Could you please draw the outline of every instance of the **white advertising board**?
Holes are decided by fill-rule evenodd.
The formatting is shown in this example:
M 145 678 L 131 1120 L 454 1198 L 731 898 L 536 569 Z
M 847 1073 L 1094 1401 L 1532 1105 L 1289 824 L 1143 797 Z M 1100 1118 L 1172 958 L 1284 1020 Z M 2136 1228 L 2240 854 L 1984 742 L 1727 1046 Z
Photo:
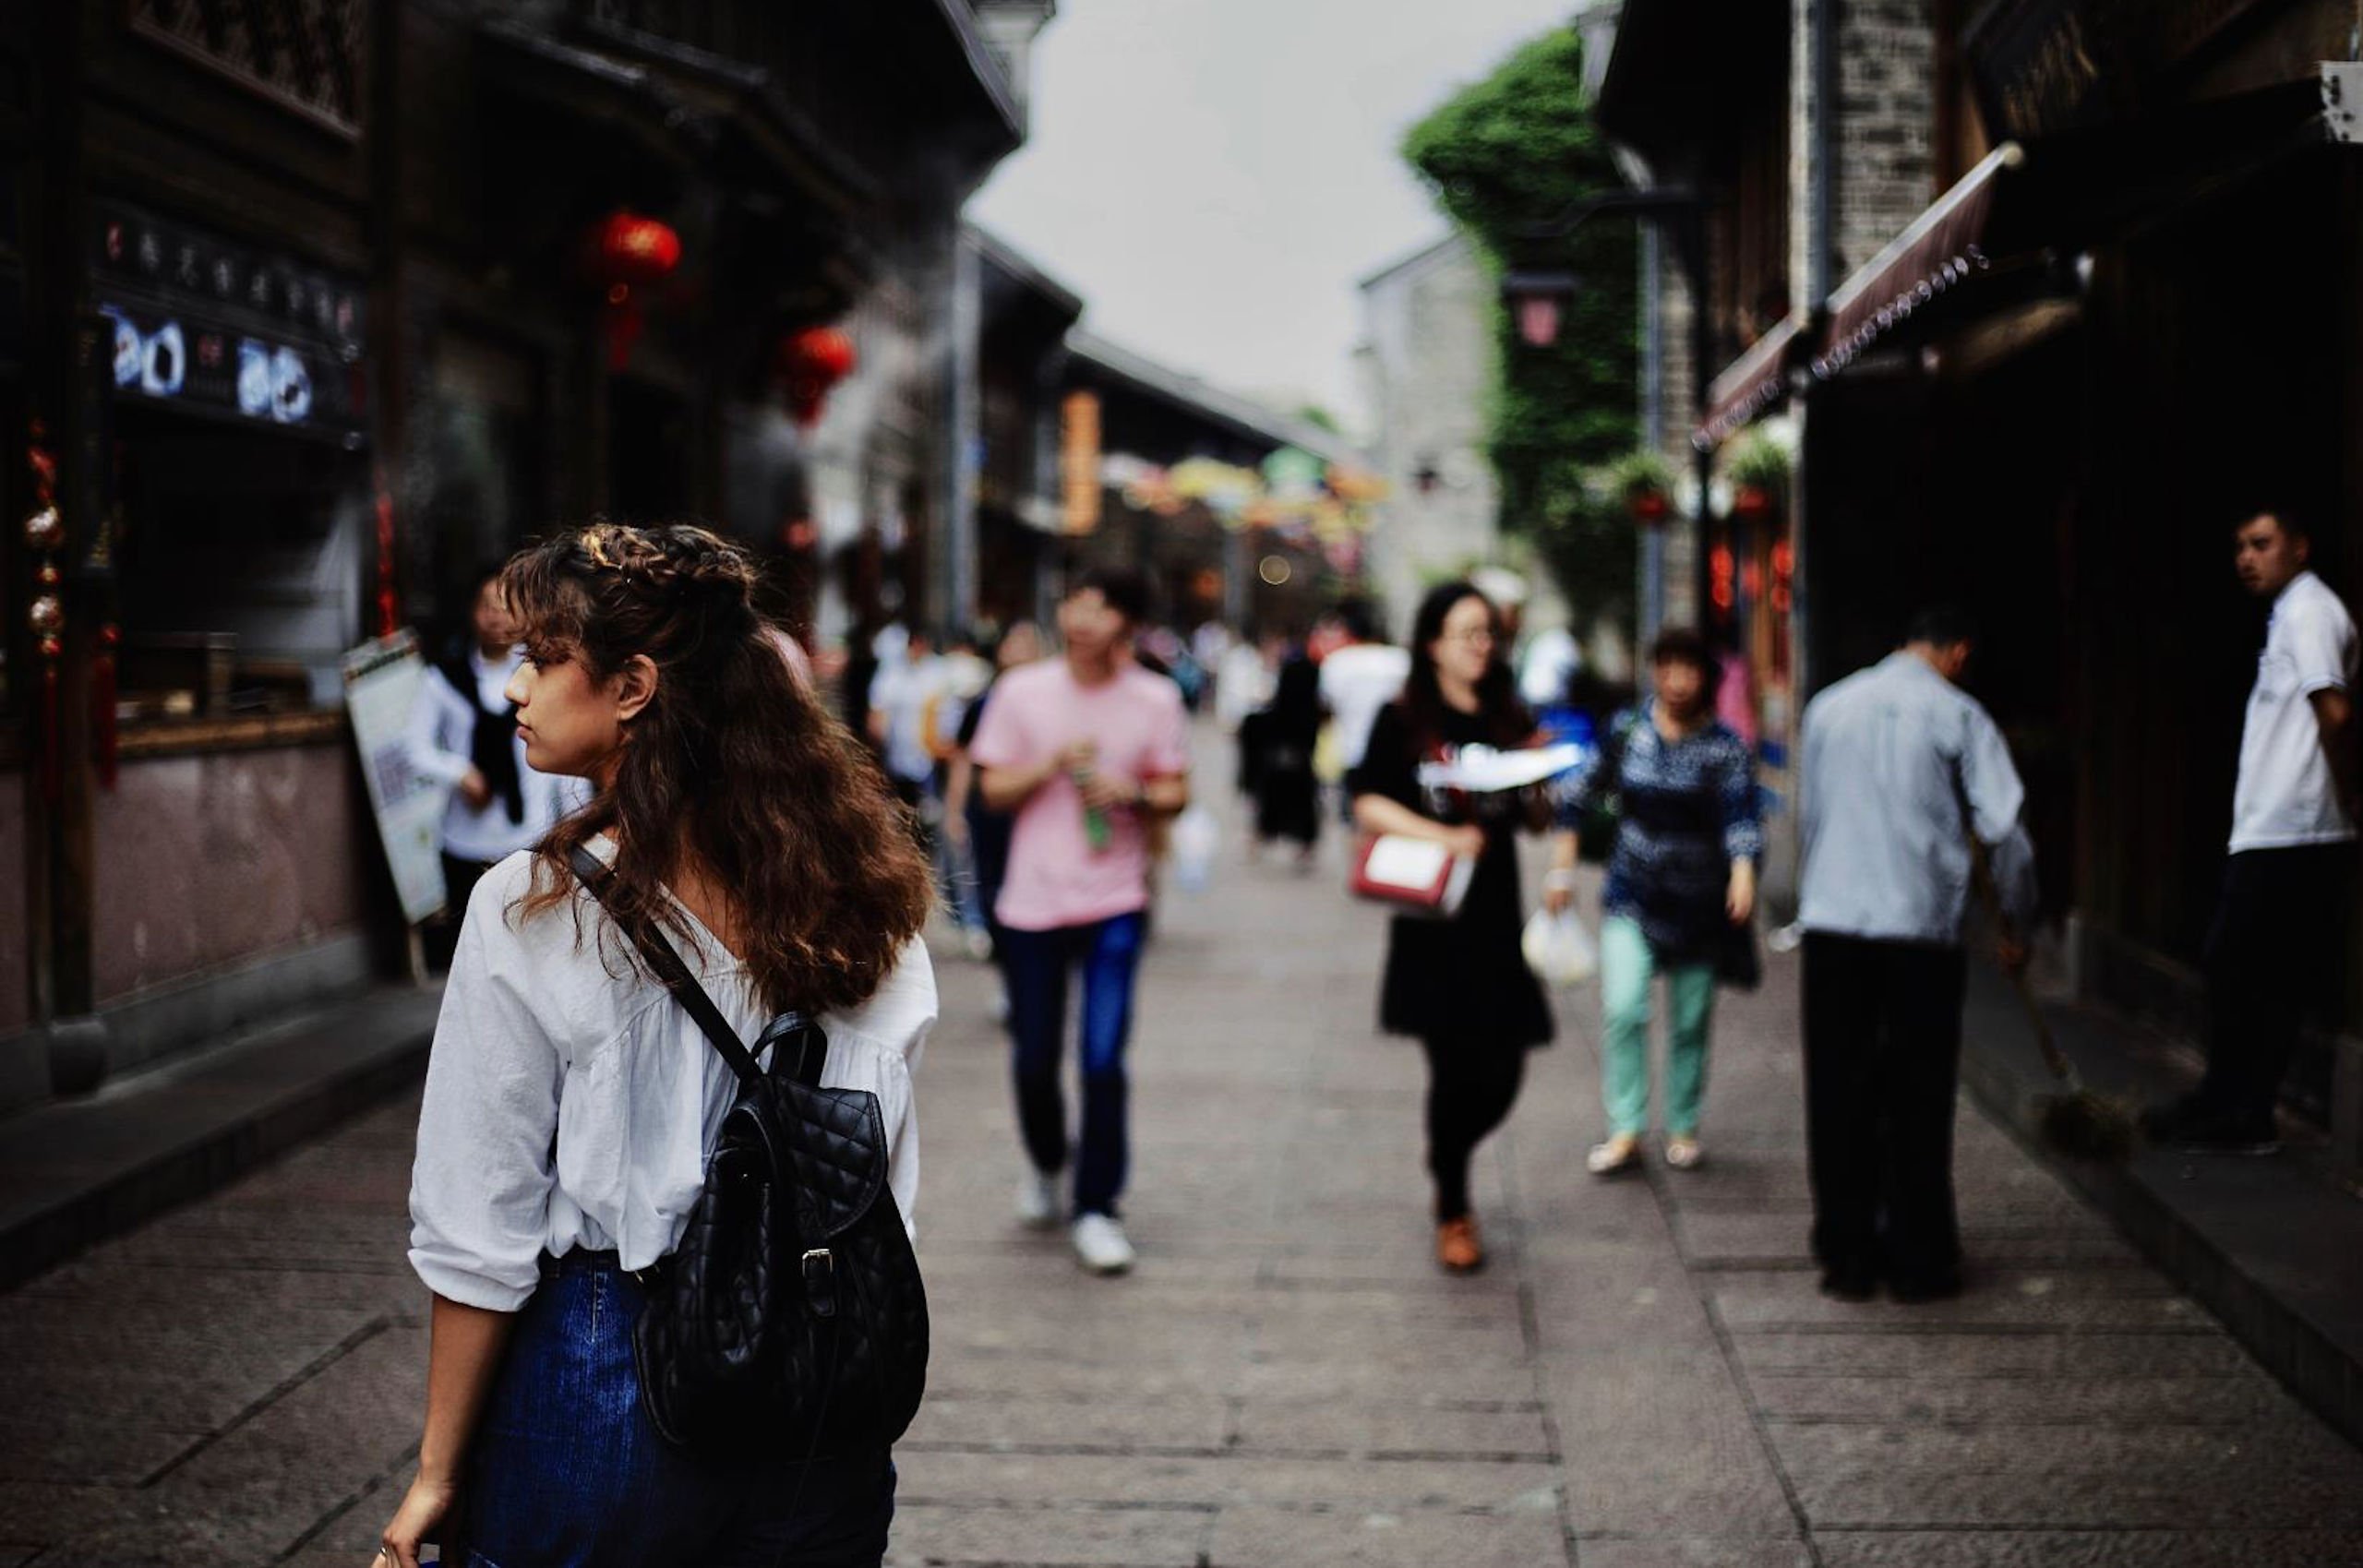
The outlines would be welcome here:
M 440 827 L 448 792 L 410 767 L 403 737 L 426 668 L 414 633 L 405 629 L 352 650 L 342 661 L 347 708 L 375 817 L 406 919 L 414 925 L 443 910 L 448 896 L 440 857 Z

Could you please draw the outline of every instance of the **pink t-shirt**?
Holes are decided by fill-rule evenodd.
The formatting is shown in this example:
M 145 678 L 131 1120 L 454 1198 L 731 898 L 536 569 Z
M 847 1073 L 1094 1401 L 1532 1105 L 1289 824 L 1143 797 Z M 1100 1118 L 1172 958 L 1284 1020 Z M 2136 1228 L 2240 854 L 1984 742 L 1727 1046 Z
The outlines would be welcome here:
M 1108 774 L 1141 782 L 1187 773 L 1189 760 L 1187 722 L 1178 688 L 1171 681 L 1128 663 L 1110 682 L 1090 688 L 1078 684 L 1063 658 L 1010 671 L 992 688 L 970 751 L 975 763 L 983 768 L 1038 766 L 1076 741 L 1090 739 L 1098 748 L 1095 768 Z M 1038 931 L 1086 925 L 1146 907 L 1149 858 L 1146 830 L 1138 815 L 1126 809 L 1109 812 L 1110 842 L 1102 851 L 1090 848 L 1080 795 L 1070 777 L 1054 776 L 1021 807 L 1014 824 L 1006 879 L 995 909 L 1001 922 L 1017 930 Z

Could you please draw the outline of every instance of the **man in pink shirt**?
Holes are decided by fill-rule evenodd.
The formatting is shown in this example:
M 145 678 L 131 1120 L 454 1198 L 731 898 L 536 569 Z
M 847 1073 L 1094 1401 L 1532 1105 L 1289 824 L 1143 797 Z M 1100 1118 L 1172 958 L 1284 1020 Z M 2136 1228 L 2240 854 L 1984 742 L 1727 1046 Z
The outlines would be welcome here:
M 1007 673 L 990 697 L 971 749 L 986 805 L 1016 814 L 1006 880 L 995 908 L 1005 935 L 1019 1118 L 1032 1167 L 1019 1191 L 1019 1217 L 1030 1226 L 1058 1221 L 1058 1179 L 1069 1152 L 1060 1072 L 1070 967 L 1083 966 L 1082 1121 L 1074 1182 L 1073 1239 L 1081 1262 L 1096 1273 L 1123 1273 L 1135 1257 L 1116 1214 L 1127 1164 L 1125 1048 L 1149 892 L 1151 819 L 1177 814 L 1188 805 L 1188 730 L 1178 688 L 1136 664 L 1130 641 L 1146 611 L 1141 581 L 1124 572 L 1096 572 L 1079 579 L 1057 614 L 1064 656 Z

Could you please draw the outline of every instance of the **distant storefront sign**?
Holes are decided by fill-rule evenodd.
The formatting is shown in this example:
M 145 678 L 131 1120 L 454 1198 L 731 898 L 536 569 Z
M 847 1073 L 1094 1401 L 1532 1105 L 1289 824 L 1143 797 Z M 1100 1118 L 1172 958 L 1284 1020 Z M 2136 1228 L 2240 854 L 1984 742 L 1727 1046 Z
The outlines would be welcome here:
M 1067 395 L 1062 406 L 1062 531 L 1071 536 L 1095 533 L 1100 521 L 1102 501 L 1101 408 L 1098 394 L 1079 389 Z
M 239 247 L 197 229 L 110 204 L 99 209 L 91 265 L 101 311 L 114 323 L 113 379 L 117 394 L 207 414 L 302 431 L 357 444 L 367 424 L 362 359 L 365 330 L 365 291 L 359 281 Z

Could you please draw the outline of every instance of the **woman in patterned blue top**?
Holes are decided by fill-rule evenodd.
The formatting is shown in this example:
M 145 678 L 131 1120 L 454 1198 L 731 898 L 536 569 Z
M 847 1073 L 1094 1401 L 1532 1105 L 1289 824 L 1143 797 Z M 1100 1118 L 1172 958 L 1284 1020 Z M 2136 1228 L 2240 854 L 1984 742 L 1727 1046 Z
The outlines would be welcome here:
M 1591 1171 L 1603 1176 L 1635 1167 L 1649 1118 L 1651 981 L 1664 976 L 1671 1015 L 1664 1095 L 1667 1164 L 1678 1169 L 1695 1168 L 1703 1158 L 1698 1131 L 1718 961 L 1735 928 L 1751 919 L 1763 843 L 1753 764 L 1744 741 L 1712 717 L 1717 660 L 1703 637 L 1687 628 L 1668 628 L 1651 648 L 1656 696 L 1619 726 L 1563 820 L 1546 887 L 1546 907 L 1564 909 L 1571 899 L 1578 846 L 1577 822 L 1612 796 L 1617 801 L 1616 838 L 1609 856 L 1601 945 L 1603 1095 L 1610 1136 L 1587 1156 Z

